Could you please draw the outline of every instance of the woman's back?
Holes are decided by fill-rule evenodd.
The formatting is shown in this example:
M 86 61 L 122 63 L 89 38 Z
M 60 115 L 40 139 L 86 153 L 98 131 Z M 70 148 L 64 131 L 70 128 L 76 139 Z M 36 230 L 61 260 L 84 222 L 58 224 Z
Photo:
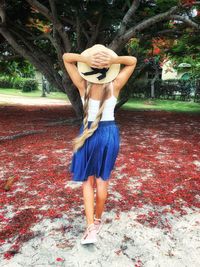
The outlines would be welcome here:
M 105 100 L 105 104 L 104 109 L 102 113 L 102 116 L 100 121 L 108 121 L 115 120 L 114 115 L 114 109 L 117 102 L 117 99 L 115 95 L 114 94 L 113 82 L 110 82 L 108 85 L 110 93 L 109 93 L 107 98 Z M 89 99 L 88 108 L 88 121 L 94 121 L 99 110 L 100 100 L 102 92 L 100 91 L 101 89 L 99 90 L 99 94 L 97 95 L 97 89 L 96 92 L 93 91 L 93 95 L 91 92 L 91 96 L 92 96 L 92 94 L 95 98 L 91 97 Z M 82 95 L 81 100 L 82 98 L 82 102 L 84 105 L 84 98 Z M 95 88 L 91 88 L 91 90 L 93 89 Z M 96 93 L 95 96 L 94 94 L 95 92 Z M 97 98 L 98 96 L 98 99 L 96 99 Z

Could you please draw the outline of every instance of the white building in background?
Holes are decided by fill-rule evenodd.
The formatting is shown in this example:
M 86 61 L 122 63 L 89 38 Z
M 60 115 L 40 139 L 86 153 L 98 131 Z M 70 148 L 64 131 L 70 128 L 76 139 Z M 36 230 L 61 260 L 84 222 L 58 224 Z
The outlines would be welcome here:
M 182 63 L 178 65 L 178 70 L 173 68 L 173 65 L 171 61 L 170 60 L 163 64 L 162 69 L 162 80 L 177 79 L 188 79 L 190 75 L 189 72 L 191 68 L 191 65 L 187 63 Z

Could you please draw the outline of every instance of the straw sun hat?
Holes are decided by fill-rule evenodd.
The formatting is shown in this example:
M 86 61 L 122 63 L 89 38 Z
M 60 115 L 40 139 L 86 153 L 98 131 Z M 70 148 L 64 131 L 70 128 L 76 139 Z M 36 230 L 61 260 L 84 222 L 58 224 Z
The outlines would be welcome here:
M 81 62 L 77 62 L 77 67 L 80 74 L 84 79 L 90 82 L 100 84 L 107 83 L 115 79 L 118 74 L 120 70 L 120 64 L 113 64 L 108 68 L 104 68 L 100 69 L 91 67 L 85 63 Z M 81 53 L 81 55 L 86 56 L 92 55 L 97 52 L 102 51 L 108 52 L 108 53 L 114 57 L 118 56 L 114 51 L 100 44 L 97 44 L 85 50 Z

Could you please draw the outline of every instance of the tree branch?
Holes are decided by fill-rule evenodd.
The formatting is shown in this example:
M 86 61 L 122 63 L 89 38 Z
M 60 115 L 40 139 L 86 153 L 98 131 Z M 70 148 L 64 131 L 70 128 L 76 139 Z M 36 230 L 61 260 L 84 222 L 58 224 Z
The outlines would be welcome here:
M 124 34 L 125 31 L 127 27 L 127 25 L 132 18 L 138 8 L 140 4 L 140 0 L 134 0 L 131 6 L 123 18 L 123 20 L 122 20 L 120 28 L 118 33 L 117 36 L 119 36 L 123 34 Z
M 86 20 L 88 24 L 92 29 L 93 25 L 89 19 Z
M 31 32 L 25 28 L 15 23 L 15 24 L 10 21 L 9 20 L 9 25 L 12 25 L 13 30 L 14 28 L 14 33 L 17 33 L 19 36 L 18 31 L 18 30 L 22 31 L 30 35 L 32 37 L 27 37 L 25 40 L 22 35 L 20 35 L 20 39 L 22 37 L 23 38 L 23 42 L 26 42 L 26 39 L 29 40 L 33 41 L 43 39 L 48 39 L 54 47 L 56 50 L 59 56 L 59 64 L 61 68 L 62 57 L 62 53 L 63 54 L 55 40 L 56 40 L 56 37 L 54 38 L 53 39 L 50 33 L 42 33 L 41 35 L 37 36 L 32 34 L 32 32 Z M 31 48 L 30 43 L 26 45 L 29 47 L 30 46 Z M 33 50 L 34 52 L 34 49 Z
M 136 33 L 146 29 L 155 24 L 161 21 L 166 19 L 171 15 L 177 11 L 179 7 L 177 6 L 173 7 L 171 9 L 166 12 L 161 13 L 152 17 L 148 19 L 143 20 L 142 22 L 126 31 L 126 32 L 124 35 L 117 38 L 113 40 L 109 46 L 109 48 L 113 49 L 115 51 L 120 50 L 129 39 L 133 37 Z
M 0 143 L 5 141 L 8 140 L 12 140 L 22 137 L 35 134 L 42 133 L 46 132 L 46 130 L 30 130 L 28 131 L 24 131 L 24 132 L 9 136 L 6 136 L 0 137 Z
M 60 36 L 62 39 L 64 46 L 64 50 L 66 50 L 62 52 L 69 51 L 70 51 L 71 47 L 71 45 L 67 34 L 64 30 L 64 28 L 60 21 L 58 20 L 58 16 L 55 4 L 55 1 L 53 0 L 49 0 L 49 2 L 51 9 L 52 13 L 52 17 L 53 25 L 58 32 Z M 60 50 L 62 50 L 61 48 Z
M 1 27 L 5 25 L 6 20 L 5 7 L 5 0 L 0 0 L 0 25 Z
M 62 84 L 61 79 L 57 73 L 53 68 L 53 64 L 45 54 L 41 52 L 39 52 L 26 40 L 20 34 L 20 33 L 14 31 L 14 34 L 4 27 L 0 27 L 0 32 L 2 35 L 11 46 L 23 57 L 28 59 L 40 72 L 45 74 L 49 81 L 56 86 L 59 84 L 62 89 Z M 15 36 L 19 37 L 22 43 L 23 41 L 24 45 L 24 46 L 19 44 L 14 36 L 15 33 Z
M 159 31 L 154 35 L 158 36 L 167 35 L 172 35 L 170 34 L 175 35 L 181 35 L 182 33 L 183 32 L 176 29 L 166 29 L 164 30 Z
M 159 22 L 168 18 L 169 18 L 170 15 L 174 13 L 178 10 L 178 7 L 172 7 L 169 11 L 156 15 L 150 18 L 143 21 L 137 25 L 131 28 L 125 33 L 124 38 L 128 40 L 129 40 L 136 31 L 141 31 L 148 28 L 153 25 Z
M 90 38 L 87 32 L 84 28 L 82 24 L 82 31 L 85 36 L 87 40 L 88 42 Z
M 19 55 L 11 55 L 9 56 L 0 56 L 0 61 L 12 61 L 17 59 L 21 59 L 23 57 Z
M 88 44 L 87 42 L 86 48 L 92 46 L 95 42 L 98 35 L 100 26 L 101 24 L 102 19 L 102 15 L 101 13 L 98 19 L 98 21 L 96 27 L 93 25 L 93 32 L 91 38 L 90 37 Z
M 77 50 L 79 50 L 81 46 L 81 29 L 80 20 L 78 14 L 76 16 L 76 29 L 77 43 Z
M 70 51 L 71 47 L 71 45 L 68 36 L 64 30 L 63 26 L 59 21 L 57 18 L 57 15 L 54 1 L 53 0 L 49 0 L 51 8 L 52 8 L 52 14 L 50 11 L 47 7 L 43 5 L 39 2 L 36 0 L 26 0 L 30 5 L 36 9 L 49 20 L 53 22 L 54 22 L 55 26 L 61 37 L 63 42 L 65 51 Z
M 53 17 L 49 9 L 36 0 L 26 0 L 30 5 L 36 9 L 44 16 L 48 19 L 48 20 L 53 21 Z
M 189 25 L 189 26 L 198 30 L 200 29 L 200 25 L 196 23 L 190 19 L 179 15 L 171 15 L 170 14 L 169 19 L 180 21 L 181 21 Z
M 73 21 L 69 19 L 64 17 L 60 17 L 60 19 L 62 22 L 70 24 L 72 27 L 74 24 L 74 22 Z

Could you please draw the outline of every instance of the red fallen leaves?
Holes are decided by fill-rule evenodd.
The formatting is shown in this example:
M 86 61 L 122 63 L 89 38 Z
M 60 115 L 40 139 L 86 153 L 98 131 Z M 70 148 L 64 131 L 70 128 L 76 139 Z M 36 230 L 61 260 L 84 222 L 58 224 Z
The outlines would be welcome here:
M 9 252 L 5 252 L 7 253 L 4 253 L 4 258 L 8 260 L 11 259 L 14 255 L 14 253 Z
M 31 209 L 27 209 L 23 210 L 19 213 L 15 215 L 11 220 L 10 218 L 10 222 L 12 222 L 12 224 L 9 224 L 5 226 L 4 230 L 0 231 L 0 235 L 2 239 L 6 239 L 10 237 L 11 235 L 14 236 L 19 233 L 26 233 L 27 231 L 31 226 L 35 220 L 35 211 Z
M 65 260 L 62 258 L 57 258 L 56 261 L 57 261 L 61 262 Z
M 140 214 L 136 217 L 136 221 L 141 223 L 142 224 L 147 225 L 145 226 L 153 227 L 158 226 L 156 227 L 168 229 L 168 231 L 171 231 L 171 226 L 167 218 L 161 219 L 162 217 L 162 213 L 158 212 L 153 212 L 151 211 L 146 214 Z
M 144 266 L 141 260 L 138 259 L 134 266 L 135 267 L 140 267 Z
M 71 126 L 67 125 L 63 126 L 45 127 L 48 121 L 65 120 L 75 115 L 69 106 L 65 107 L 54 106 L 41 108 L 29 106 L 30 107 L 1 107 L 0 128 L 0 136 L 6 136 L 31 129 L 38 130 L 45 128 L 46 132 L 13 140 L 8 140 L 0 145 L 0 159 L 2 163 L 0 171 L 0 208 L 2 212 L 0 219 L 2 223 L 0 245 L 2 246 L 14 240 L 13 244 L 3 256 L 8 259 L 17 253 L 23 244 L 40 233 L 34 233 L 29 229 L 44 218 L 51 219 L 59 218 L 68 213 L 70 225 L 72 225 L 76 216 L 84 216 L 82 190 L 81 186 L 72 188 L 68 183 L 72 178 L 68 168 L 71 161 L 72 151 L 71 141 L 78 133 L 79 128 L 77 125 Z M 151 206 L 153 210 L 144 214 L 143 210 L 137 215 L 137 221 L 150 227 L 161 227 L 170 231 L 171 226 L 166 217 L 167 214 L 178 212 L 180 217 L 186 214 L 185 208 L 200 207 L 199 197 L 200 187 L 200 168 L 197 164 L 200 160 L 200 116 L 196 115 L 179 113 L 142 111 L 120 111 L 116 115 L 116 120 L 120 128 L 121 141 L 119 154 L 116 163 L 115 168 L 111 174 L 110 191 L 106 205 L 106 211 L 112 210 L 116 211 L 116 220 L 120 219 L 120 212 L 129 211 L 134 207 L 138 211 L 146 205 Z M 5 191 L 4 186 L 9 177 L 16 177 L 9 191 Z M 70 231 L 67 225 L 59 231 Z

